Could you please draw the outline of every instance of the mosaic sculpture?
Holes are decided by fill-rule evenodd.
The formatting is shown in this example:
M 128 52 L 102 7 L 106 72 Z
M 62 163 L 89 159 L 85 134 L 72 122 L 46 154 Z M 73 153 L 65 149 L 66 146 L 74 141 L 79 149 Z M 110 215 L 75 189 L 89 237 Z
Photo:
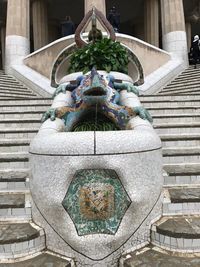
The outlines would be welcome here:
M 54 251 L 58 251 L 62 255 L 67 255 L 75 260 L 77 267 L 94 266 L 98 267 L 111 266 L 115 267 L 119 266 L 119 259 L 123 253 L 144 242 L 148 242 L 150 235 L 149 226 L 151 221 L 159 215 L 161 203 L 160 194 L 163 182 L 162 178 L 161 143 L 151 124 L 152 118 L 146 109 L 142 107 L 138 97 L 139 91 L 135 84 L 140 75 L 130 76 L 118 70 L 110 71 L 98 70 L 94 67 L 83 75 L 84 71 L 70 74 L 60 70 L 61 62 L 68 59 L 73 52 L 69 46 L 65 51 L 61 51 L 53 67 L 55 92 L 52 107 L 44 114 L 42 119 L 43 123 L 36 137 L 32 140 L 30 148 L 30 161 L 32 173 L 30 180 L 31 192 L 34 204 L 33 220 L 45 228 L 47 247 Z M 77 49 L 81 49 L 89 44 L 80 38 L 80 33 L 89 18 L 92 20 L 92 26 L 96 28 L 95 13 L 102 25 L 107 26 L 111 41 L 115 42 L 115 34 L 103 15 L 98 10 L 92 9 L 85 17 L 79 26 L 75 36 Z M 91 122 L 87 119 L 94 119 L 95 125 L 94 129 L 88 129 L 77 127 L 87 122 L 91 127 Z M 112 124 L 115 128 L 97 128 L 101 121 Z M 95 44 L 97 30 L 90 33 L 90 41 Z M 55 79 L 57 72 L 62 74 L 60 79 Z M 127 57 L 131 63 L 131 56 Z M 80 60 L 77 65 L 80 69 Z
M 69 84 L 67 85 L 60 85 L 55 92 L 54 95 L 55 96 L 60 93 L 65 93 L 66 90 L 72 91 L 71 94 L 74 103 L 72 106 L 68 106 L 55 109 L 50 109 L 43 115 L 42 122 L 48 119 L 55 120 L 56 117 L 64 120 L 66 128 L 66 131 L 72 131 L 74 126 L 78 123 L 81 118 L 88 113 L 93 111 L 98 112 L 104 115 L 108 118 L 115 123 L 118 129 L 126 129 L 127 124 L 132 117 L 139 115 L 142 119 L 146 119 L 152 122 L 152 118 L 146 109 L 141 106 L 135 107 L 129 107 L 120 105 L 120 96 L 119 92 L 122 90 L 127 90 L 128 92 L 132 92 L 138 95 L 138 91 L 136 87 L 131 84 L 127 83 L 119 83 L 115 82 L 114 77 L 108 74 L 106 77 L 104 77 L 98 73 L 94 68 L 89 75 L 81 76 L 77 77 L 76 85 Z

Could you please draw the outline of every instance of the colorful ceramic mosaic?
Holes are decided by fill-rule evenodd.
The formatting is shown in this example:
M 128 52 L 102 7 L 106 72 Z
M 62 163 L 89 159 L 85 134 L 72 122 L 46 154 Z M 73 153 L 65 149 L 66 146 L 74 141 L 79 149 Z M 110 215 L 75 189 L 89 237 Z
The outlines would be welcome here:
M 91 170 L 81 170 L 77 171 L 69 187 L 66 195 L 62 203 L 63 206 L 70 216 L 73 221 L 80 236 L 84 235 L 101 233 L 104 234 L 115 234 L 126 211 L 130 205 L 131 201 L 119 178 L 114 170 L 102 170 L 95 169 Z
M 72 105 L 68 106 L 60 107 L 56 109 L 51 108 L 43 115 L 42 122 L 49 118 L 54 121 L 56 117 L 63 119 L 65 124 L 65 131 L 73 131 L 73 130 L 77 123 L 79 123 L 86 114 L 93 112 L 102 114 L 115 124 L 118 129 L 126 129 L 129 120 L 138 115 L 143 119 L 146 119 L 152 122 L 152 118 L 146 109 L 141 106 L 136 107 L 132 107 L 124 106 L 120 104 L 120 91 L 125 90 L 138 94 L 138 90 L 133 84 L 129 83 L 117 83 L 112 75 L 103 76 L 98 73 L 94 67 L 89 75 L 82 76 L 77 77 L 77 83 L 73 85 L 70 84 L 65 86 L 66 87 L 60 86 L 56 89 L 55 96 L 64 90 L 72 91 L 71 95 L 74 102 Z

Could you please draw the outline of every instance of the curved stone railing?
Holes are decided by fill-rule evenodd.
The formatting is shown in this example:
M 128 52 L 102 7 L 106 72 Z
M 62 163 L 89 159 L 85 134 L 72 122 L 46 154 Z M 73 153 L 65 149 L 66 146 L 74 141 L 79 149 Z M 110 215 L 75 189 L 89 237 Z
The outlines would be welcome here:
M 116 34 L 116 40 L 127 46 L 131 50 L 132 50 L 141 63 L 144 71 L 144 77 L 150 74 L 161 66 L 167 63 L 171 59 L 170 55 L 166 52 L 134 37 L 123 34 Z M 29 67 L 48 78 L 50 78 L 51 74 L 52 67 L 56 59 L 62 50 L 73 43 L 74 43 L 74 35 L 73 35 L 59 39 L 27 56 L 24 60 L 24 64 Z

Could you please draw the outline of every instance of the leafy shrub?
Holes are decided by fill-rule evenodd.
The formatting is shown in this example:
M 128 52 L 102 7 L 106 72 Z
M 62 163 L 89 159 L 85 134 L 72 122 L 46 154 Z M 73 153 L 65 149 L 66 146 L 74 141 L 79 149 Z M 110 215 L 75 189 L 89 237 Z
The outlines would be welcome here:
M 115 42 L 108 38 L 104 38 L 94 43 L 90 43 L 84 47 L 76 50 L 72 55 L 70 61 L 70 66 L 68 70 L 71 73 L 81 71 L 85 73 L 89 71 L 94 67 L 99 70 L 105 70 L 108 72 L 112 71 L 116 71 L 128 74 L 128 61 L 129 63 L 128 56 L 126 50 L 119 42 Z

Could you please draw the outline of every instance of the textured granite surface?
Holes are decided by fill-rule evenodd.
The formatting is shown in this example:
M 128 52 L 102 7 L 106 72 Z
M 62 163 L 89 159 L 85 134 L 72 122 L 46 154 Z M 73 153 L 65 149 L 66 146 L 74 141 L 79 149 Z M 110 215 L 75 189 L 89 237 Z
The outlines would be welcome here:
M 170 198 L 172 203 L 192 202 L 200 202 L 200 188 L 182 188 L 180 189 L 169 189 Z
M 3 194 L 1 195 L 0 196 L 0 209 L 7 208 L 23 208 L 25 205 L 25 195 L 23 194 L 6 194 L 8 195 Z
M 195 239 L 200 238 L 200 218 L 198 217 L 183 217 L 177 218 L 179 217 L 175 218 L 170 218 L 165 221 L 158 226 L 157 227 L 157 232 L 161 234 L 166 235 L 173 237 L 182 238 L 190 238 Z
M 39 236 L 39 232 L 35 229 L 28 223 L 16 223 L 8 224 L 4 223 L 6 224 L 0 224 L 0 244 L 4 244 L 20 242 L 29 240 L 33 238 L 35 238 Z
M 172 253 L 168 252 L 163 253 L 152 248 L 147 248 L 149 249 L 143 252 L 142 251 L 142 250 L 138 251 L 135 253 L 130 254 L 131 257 L 124 262 L 124 267 L 199 267 L 200 265 L 200 257 L 199 255 L 195 257 L 196 256 L 190 257 L 182 256 L 177 256 Z
M 71 265 L 69 262 L 61 258 L 45 253 L 31 259 L 19 262 L 13 263 L 0 263 L 0 267 L 70 267 Z

